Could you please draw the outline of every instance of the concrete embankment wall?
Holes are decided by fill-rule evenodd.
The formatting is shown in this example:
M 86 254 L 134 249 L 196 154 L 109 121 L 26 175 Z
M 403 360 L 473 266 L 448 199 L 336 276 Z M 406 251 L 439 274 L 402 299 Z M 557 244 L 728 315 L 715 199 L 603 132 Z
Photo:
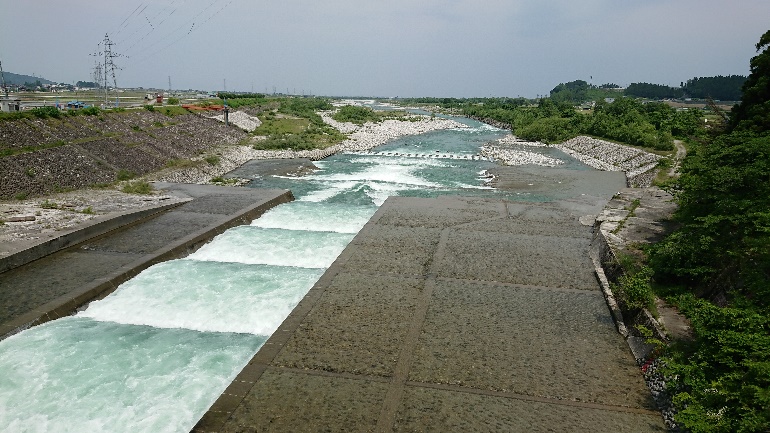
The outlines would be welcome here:
M 159 188 L 170 189 L 193 199 L 175 208 L 151 215 L 147 219 L 91 239 L 43 258 L 0 274 L 0 301 L 5 308 L 0 325 L 0 340 L 30 327 L 72 314 L 85 304 L 108 295 L 121 284 L 154 264 L 189 255 L 217 235 L 234 226 L 247 224 L 274 206 L 294 200 L 290 191 L 193 185 L 159 184 Z

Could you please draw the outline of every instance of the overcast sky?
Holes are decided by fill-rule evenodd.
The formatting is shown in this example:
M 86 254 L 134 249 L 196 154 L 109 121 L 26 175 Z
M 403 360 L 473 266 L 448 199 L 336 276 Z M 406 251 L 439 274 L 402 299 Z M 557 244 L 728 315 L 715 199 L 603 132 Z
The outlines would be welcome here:
M 39 76 L 56 82 L 90 81 L 99 42 L 109 33 L 115 53 L 125 55 L 115 59 L 117 84 L 121 87 L 168 88 L 169 75 L 173 89 L 229 90 L 236 91 L 311 93 L 318 95 L 380 96 L 529 97 L 546 94 L 558 83 L 581 79 L 593 84 L 647 82 L 676 86 L 695 76 L 747 75 L 758 38 L 770 28 L 770 0 L 523 0 L 290 0 L 270 1 L 238 0 L 0 0 L 0 60 L 5 71 Z

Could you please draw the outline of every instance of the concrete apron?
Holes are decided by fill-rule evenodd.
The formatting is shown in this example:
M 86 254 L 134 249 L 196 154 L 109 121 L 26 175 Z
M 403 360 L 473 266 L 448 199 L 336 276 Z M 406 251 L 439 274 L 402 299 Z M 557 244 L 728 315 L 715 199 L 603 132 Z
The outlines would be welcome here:
M 546 203 L 508 202 L 456 197 L 429 199 L 390 197 L 192 430 L 196 432 L 275 431 L 288 432 L 315 431 L 499 431 L 522 432 L 559 431 L 624 432 L 666 431 L 624 338 L 617 331 L 595 276 L 589 252 L 592 216 L 599 213 L 606 200 L 589 197 Z
M 0 340 L 30 327 L 71 314 L 91 301 L 105 297 L 121 284 L 156 263 L 189 255 L 217 235 L 232 227 L 249 223 L 274 206 L 294 200 L 290 191 L 249 188 L 239 188 L 199 185 L 157 183 L 156 187 L 183 200 L 183 204 L 156 212 L 146 212 L 139 218 L 122 217 L 115 221 L 100 222 L 103 233 L 94 234 L 95 227 L 83 227 L 79 233 L 68 233 L 66 241 L 54 240 L 41 251 L 56 245 L 67 247 L 56 252 L 49 251 L 47 256 L 0 273 L 0 304 L 3 308 L 0 327 Z M 19 254 L 30 255 L 27 250 Z M 22 261 L 10 257 L 9 261 Z

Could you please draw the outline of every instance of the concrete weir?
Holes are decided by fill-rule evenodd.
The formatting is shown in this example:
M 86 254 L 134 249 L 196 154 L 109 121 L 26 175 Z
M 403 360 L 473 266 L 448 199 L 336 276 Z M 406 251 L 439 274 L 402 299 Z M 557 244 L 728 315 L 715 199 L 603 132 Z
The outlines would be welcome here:
M 420 198 L 390 197 L 192 430 L 196 432 L 414 431 L 461 432 L 499 431 L 514 432 L 580 431 L 601 432 L 643 432 L 666 431 L 626 342 L 618 333 L 599 286 L 589 254 L 592 230 L 585 216 L 598 214 L 606 201 L 581 196 L 550 203 L 513 202 L 458 197 Z
M 187 255 L 230 227 L 248 223 L 276 205 L 293 200 L 292 192 L 281 190 L 239 188 L 199 185 L 156 183 L 156 187 L 180 198 L 181 202 L 150 211 L 145 211 L 99 219 L 96 223 L 67 234 L 56 240 L 30 246 L 11 255 L 2 263 L 9 263 L 5 272 L 0 272 L 0 340 L 29 327 L 71 314 L 88 302 L 108 295 L 122 283 L 154 264 Z

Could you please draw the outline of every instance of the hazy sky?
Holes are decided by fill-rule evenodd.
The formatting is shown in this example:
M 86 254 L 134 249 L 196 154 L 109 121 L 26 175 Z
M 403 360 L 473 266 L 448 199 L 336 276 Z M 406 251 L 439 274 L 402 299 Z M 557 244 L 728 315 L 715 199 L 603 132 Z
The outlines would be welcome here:
M 624 86 L 636 81 L 675 85 L 697 76 L 748 74 L 748 65 L 760 36 L 770 28 L 770 1 L 766 0 L 442 0 L 292 0 L 269 1 L 238 0 L 0 0 L 0 57 L 4 70 L 43 77 L 58 82 L 90 81 L 100 41 L 109 33 L 114 52 L 125 56 L 115 59 L 117 86 L 167 88 L 170 75 L 172 88 L 239 91 L 312 93 L 319 95 L 421 96 L 534 96 L 546 94 L 558 83 L 582 79 L 598 85 L 609 82 Z

